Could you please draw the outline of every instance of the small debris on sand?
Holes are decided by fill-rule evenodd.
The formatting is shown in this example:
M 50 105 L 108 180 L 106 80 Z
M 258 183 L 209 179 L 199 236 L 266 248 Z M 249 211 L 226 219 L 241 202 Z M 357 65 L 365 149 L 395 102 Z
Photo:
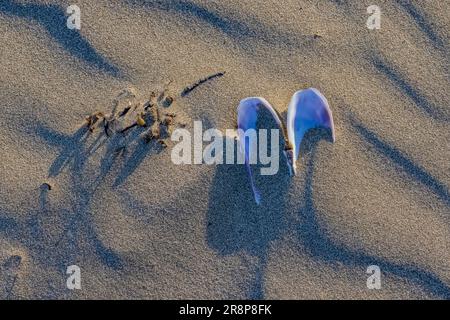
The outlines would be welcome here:
M 158 140 L 158 142 L 163 148 L 167 148 L 168 146 L 166 141 L 164 140 Z
M 174 101 L 174 98 L 170 96 L 166 96 L 162 101 L 161 103 L 164 108 L 167 108 L 171 106 Z
M 143 101 L 138 101 L 138 92 L 127 89 L 123 91 L 114 100 L 113 110 L 107 114 L 100 112 L 96 112 L 86 117 L 86 124 L 92 133 L 99 125 L 103 126 L 105 137 L 111 137 L 117 133 L 125 134 L 135 128 L 148 128 L 141 136 L 147 144 L 154 140 L 165 148 L 168 146 L 167 140 L 170 136 L 174 128 L 178 126 L 175 120 L 177 116 L 174 112 L 161 112 L 161 108 L 168 108 L 173 105 L 175 98 L 167 93 L 167 86 L 162 90 L 151 92 L 148 99 Z M 123 151 L 120 147 L 117 153 L 122 153 Z M 187 125 L 183 124 L 180 126 L 184 127 Z M 51 186 L 49 185 L 48 189 L 51 190 Z
M 139 125 L 140 127 L 144 127 L 146 126 L 146 122 L 143 117 L 144 113 L 143 115 L 142 113 L 138 115 L 137 118 L 136 122 L 138 126 Z
M 47 182 L 44 182 L 41 186 L 42 188 L 46 188 L 45 189 L 50 191 L 53 188 L 51 184 Z
M 127 106 L 119 115 L 119 118 L 124 116 L 130 111 L 131 107 L 131 105 Z
M 145 142 L 148 143 L 150 143 L 154 138 L 154 137 L 151 130 L 148 130 L 144 135 L 143 137 Z
M 162 123 L 162 124 L 166 126 L 170 126 L 174 124 L 174 119 L 176 116 L 177 115 L 170 114 L 166 114 Z
M 156 139 L 160 138 L 161 131 L 160 129 L 159 122 L 157 122 L 152 126 L 151 130 L 152 136 Z
M 86 124 L 88 127 L 90 132 L 93 132 L 97 126 L 99 120 L 105 117 L 103 113 L 101 112 L 96 112 L 91 115 L 90 115 L 85 118 Z

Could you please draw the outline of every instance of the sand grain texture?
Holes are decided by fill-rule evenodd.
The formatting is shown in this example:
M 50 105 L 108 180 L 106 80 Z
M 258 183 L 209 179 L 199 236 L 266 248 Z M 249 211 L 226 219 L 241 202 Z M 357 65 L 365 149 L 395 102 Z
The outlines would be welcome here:
M 450 1 L 378 0 L 382 13 L 382 30 L 374 31 L 366 29 L 367 8 L 374 1 L 290 0 L 239 1 L 175 0 L 120 0 L 76 1 L 82 11 L 81 31 L 66 29 L 65 1 L 0 1 L 0 149 L 0 299 L 48 298 L 53 299 L 119 298 L 172 299 L 247 299 L 251 298 L 290 299 L 435 299 L 450 298 L 450 129 L 449 51 Z M 138 129 L 129 134 L 126 153 L 112 157 L 113 144 L 96 132 L 88 135 L 83 128 L 83 118 L 96 111 L 109 112 L 118 93 L 132 86 L 143 100 L 170 80 L 169 90 L 177 99 L 170 109 L 191 129 L 193 121 L 202 120 L 205 126 L 223 129 L 234 127 L 238 100 L 250 96 L 264 96 L 283 114 L 294 91 L 315 86 L 329 99 L 335 118 L 337 142 L 331 145 L 326 132 L 308 136 L 303 147 L 298 176 L 289 180 L 284 164 L 277 176 L 260 180 L 270 183 L 263 190 L 265 200 L 260 208 L 255 207 L 243 166 L 176 166 L 170 160 L 170 147 L 161 151 L 140 141 Z M 71 291 L 65 288 L 67 266 L 74 264 L 82 268 L 82 290 Z M 382 290 L 366 289 L 366 267 L 378 264 L 383 272 Z M 179 96 L 184 88 L 210 75 L 225 71 L 225 75 L 204 83 L 184 97 Z M 52 191 L 42 185 L 45 181 L 52 185 Z

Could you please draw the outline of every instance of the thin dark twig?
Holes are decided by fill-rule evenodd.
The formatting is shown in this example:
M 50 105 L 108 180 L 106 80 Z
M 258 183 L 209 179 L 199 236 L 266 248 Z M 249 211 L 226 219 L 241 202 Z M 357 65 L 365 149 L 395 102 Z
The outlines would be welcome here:
M 214 74 L 202 79 L 198 81 L 194 84 L 185 88 L 182 92 L 181 95 L 183 97 L 187 95 L 194 90 L 199 86 L 215 78 L 224 76 L 226 72 L 220 72 L 215 74 Z
M 136 122 L 131 125 L 127 127 L 120 131 L 121 133 L 125 133 L 129 130 L 137 126 L 139 124 Z
M 119 115 L 119 118 L 124 116 L 130 111 L 131 107 L 132 106 L 130 106 L 126 107 Z
M 110 124 L 108 120 L 107 121 L 105 117 L 103 120 L 104 127 L 104 131 L 107 137 L 109 137 L 110 136 L 108 131 L 109 129 L 109 124 Z

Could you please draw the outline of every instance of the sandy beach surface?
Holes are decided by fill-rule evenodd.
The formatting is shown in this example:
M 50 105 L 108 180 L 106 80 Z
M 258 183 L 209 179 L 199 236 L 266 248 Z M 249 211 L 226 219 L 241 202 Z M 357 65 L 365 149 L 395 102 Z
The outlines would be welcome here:
M 450 299 L 450 81 L 449 70 L 450 2 L 446 0 L 159 0 L 76 0 L 81 12 L 81 30 L 68 30 L 66 8 L 76 1 L 20 0 L 0 0 L 0 299 L 435 299 Z M 316 87 L 327 97 L 333 112 L 337 142 L 331 143 L 327 131 L 308 135 L 302 146 L 298 176 L 290 178 L 282 158 L 278 175 L 258 178 L 264 198 L 260 207 L 255 205 L 244 166 L 230 165 L 175 165 L 170 159 L 174 142 L 146 144 L 142 137 L 145 128 L 135 127 L 122 137 L 108 137 L 100 126 L 89 133 L 84 119 L 95 112 L 112 113 L 116 97 L 124 90 L 134 93 L 136 102 L 146 101 L 153 92 L 165 91 L 175 102 L 161 108 L 162 114 L 176 113 L 176 123 L 191 131 L 194 121 L 202 121 L 205 128 L 233 129 L 236 122 L 236 108 L 243 97 L 264 96 L 283 115 L 294 91 Z M 367 7 L 376 3 L 381 9 L 381 30 L 367 29 Z M 80 266 L 82 290 L 67 289 L 67 266 Z M 380 290 L 367 289 L 368 266 L 377 265 L 382 273 Z M 183 89 L 218 71 L 226 74 L 205 82 L 184 96 Z

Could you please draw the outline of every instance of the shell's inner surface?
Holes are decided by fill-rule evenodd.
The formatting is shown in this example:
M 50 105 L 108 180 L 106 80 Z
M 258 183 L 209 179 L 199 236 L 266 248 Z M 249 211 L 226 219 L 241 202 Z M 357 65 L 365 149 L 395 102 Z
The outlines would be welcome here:
M 253 193 L 257 204 L 259 204 L 261 200 L 260 192 L 255 185 L 255 181 L 250 164 L 254 164 L 257 157 L 257 146 L 251 142 L 247 135 L 248 130 L 252 130 L 258 131 L 258 122 L 267 114 L 267 110 L 270 118 L 275 121 L 279 129 L 281 128 L 284 136 L 284 126 L 280 116 L 278 114 L 268 101 L 263 98 L 257 97 L 251 97 L 242 100 L 238 107 L 238 114 L 237 125 L 240 149 L 244 153 L 246 169 L 248 173 Z
M 272 117 L 280 128 L 284 127 L 281 119 L 278 114 L 268 101 L 263 98 L 257 97 L 250 97 L 252 98 L 247 98 L 241 101 L 238 110 L 238 116 L 237 125 L 238 129 L 240 129 L 238 133 L 241 147 L 247 159 L 254 150 L 250 150 L 251 146 L 244 138 L 244 133 L 248 130 L 252 129 L 257 130 L 258 119 L 261 115 L 260 111 L 265 110 L 269 111 Z
M 294 94 L 288 107 L 287 128 L 289 140 L 293 144 L 294 162 L 298 159 L 300 146 L 304 136 L 308 130 L 321 127 L 330 129 L 331 131 L 333 142 L 335 141 L 334 123 L 333 120 L 332 113 L 327 100 L 318 90 L 314 88 L 299 91 Z
M 332 113 L 327 100 L 317 89 L 313 88 L 299 91 L 294 94 L 288 107 L 287 126 L 284 126 L 281 117 L 268 101 L 260 97 L 251 97 L 242 100 L 238 107 L 238 116 L 237 123 L 239 142 L 240 148 L 244 155 L 246 168 L 249 176 L 252 189 L 257 205 L 261 200 L 261 195 L 255 183 L 250 164 L 254 163 L 254 161 L 257 151 L 254 144 L 250 142 L 246 133 L 250 129 L 257 130 L 258 125 L 258 121 L 262 116 L 262 111 L 268 111 L 281 130 L 284 137 L 286 147 L 284 151 L 290 174 L 295 176 L 296 172 L 296 162 L 299 156 L 300 146 L 304 136 L 310 129 L 322 127 L 330 129 L 333 141 L 335 140 L 334 126 Z

